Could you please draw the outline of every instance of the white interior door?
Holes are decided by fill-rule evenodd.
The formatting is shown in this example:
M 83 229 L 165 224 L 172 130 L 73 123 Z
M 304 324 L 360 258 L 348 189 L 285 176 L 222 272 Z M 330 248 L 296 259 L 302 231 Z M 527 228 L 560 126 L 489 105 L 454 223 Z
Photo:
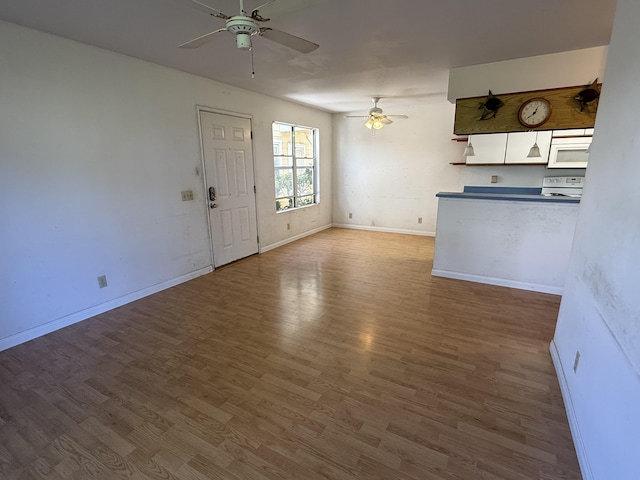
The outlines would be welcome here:
M 207 202 L 210 222 L 214 267 L 218 267 L 258 252 L 257 222 L 254 184 L 254 167 L 252 153 L 251 126 L 249 119 L 235 116 L 200 111 L 200 122 L 203 146 Z

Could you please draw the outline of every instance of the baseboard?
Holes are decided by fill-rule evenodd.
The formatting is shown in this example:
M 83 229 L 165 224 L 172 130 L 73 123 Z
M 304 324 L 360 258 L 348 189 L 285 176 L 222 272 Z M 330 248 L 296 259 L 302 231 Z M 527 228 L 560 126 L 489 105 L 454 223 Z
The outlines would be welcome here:
M 414 235 L 424 236 L 435 237 L 435 232 L 429 232 L 413 230 L 380 227 L 359 225 L 343 224 L 334 223 L 332 226 L 337 228 L 341 228 L 361 230 L 374 231 L 379 232 L 394 233 Z
M 594 480 L 580 431 L 576 415 L 565 374 L 555 342 L 553 339 L 550 344 L 550 353 L 559 383 L 564 404 L 567 415 L 572 436 L 583 480 Z
M 305 232 L 275 243 L 265 246 L 260 247 L 259 253 L 264 253 L 268 251 L 293 242 L 327 229 L 333 226 L 329 224 L 324 226 L 311 230 Z
M 479 275 L 456 272 L 434 268 L 431 273 L 435 276 L 487 284 L 538 292 L 558 295 L 562 295 L 563 291 L 562 287 L 524 282 L 517 281 L 493 277 L 488 277 Z
M 166 289 L 193 279 L 213 271 L 213 267 L 209 266 L 146 288 L 80 311 L 4 338 L 0 339 L 0 351 L 4 350 L 47 334 L 60 329 L 87 319 L 105 312 Z

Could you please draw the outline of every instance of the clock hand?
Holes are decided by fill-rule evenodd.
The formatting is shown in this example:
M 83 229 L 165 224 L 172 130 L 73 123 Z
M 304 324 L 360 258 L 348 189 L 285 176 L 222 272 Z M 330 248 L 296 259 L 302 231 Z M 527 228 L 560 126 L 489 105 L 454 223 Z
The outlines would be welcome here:
M 527 115 L 527 119 L 531 118 L 533 116 L 537 113 L 538 109 L 538 107 L 536 107 L 536 108 L 528 117 Z

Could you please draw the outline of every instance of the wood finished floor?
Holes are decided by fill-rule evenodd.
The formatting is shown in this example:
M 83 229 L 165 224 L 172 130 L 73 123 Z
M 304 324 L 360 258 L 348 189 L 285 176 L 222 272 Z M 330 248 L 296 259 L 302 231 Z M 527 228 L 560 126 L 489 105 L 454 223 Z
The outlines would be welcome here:
M 559 297 L 432 277 L 433 238 L 339 229 L 331 229 L 258 256 L 254 256 L 194 280 L 0 353 L 0 476 L 3 480 L 40 478 L 59 479 L 363 479 L 510 479 L 581 479 L 557 380 L 548 351 L 559 306 Z

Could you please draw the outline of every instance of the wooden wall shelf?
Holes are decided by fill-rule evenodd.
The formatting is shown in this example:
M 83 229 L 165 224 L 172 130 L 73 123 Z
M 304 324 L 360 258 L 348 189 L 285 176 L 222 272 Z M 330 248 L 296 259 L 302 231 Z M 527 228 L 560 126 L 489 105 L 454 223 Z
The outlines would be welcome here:
M 517 116 L 519 108 L 526 100 L 537 97 L 543 97 L 551 102 L 552 112 L 550 119 L 535 130 L 555 130 L 579 128 L 592 128 L 595 123 L 598 101 L 596 100 L 584 107 L 581 113 L 580 104 L 574 97 L 587 86 L 579 86 L 505 94 L 493 94 L 505 104 L 498 110 L 495 118 L 480 120 L 482 110 L 478 107 L 486 100 L 486 96 L 457 99 L 454 126 L 454 134 L 461 135 L 488 133 L 501 133 L 530 131 L 519 123 Z M 597 84 L 596 90 L 600 91 L 602 84 Z

